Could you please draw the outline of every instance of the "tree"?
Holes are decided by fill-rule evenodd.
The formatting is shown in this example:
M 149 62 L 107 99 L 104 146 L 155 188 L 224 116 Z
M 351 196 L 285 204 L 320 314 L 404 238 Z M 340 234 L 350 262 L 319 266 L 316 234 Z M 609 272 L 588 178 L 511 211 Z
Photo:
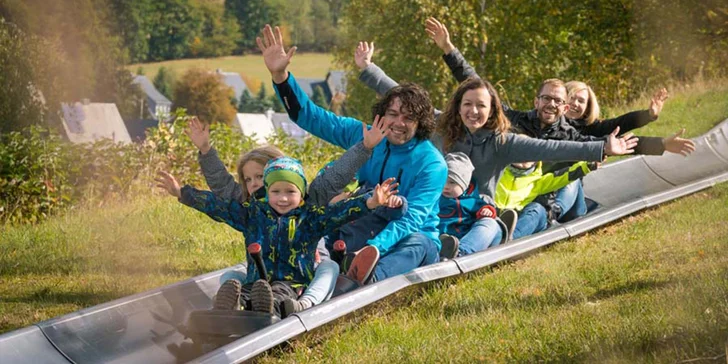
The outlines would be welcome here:
M 190 46 L 190 54 L 195 57 L 218 57 L 232 54 L 236 48 L 236 41 L 239 37 L 240 32 L 240 28 L 236 20 L 233 16 L 224 14 L 224 9 L 220 4 L 203 2 L 198 4 L 196 11 L 202 20 L 200 27 Z
M 221 122 L 229 125 L 235 117 L 236 112 L 235 108 L 231 105 L 230 101 L 233 96 L 233 90 L 222 82 L 217 75 L 202 69 L 189 69 L 176 84 L 174 92 L 175 106 L 186 108 L 189 114 L 198 116 L 203 121 L 208 123 L 215 122 Z
M 149 51 L 148 60 L 157 61 L 183 58 L 189 54 L 189 45 L 192 43 L 201 20 L 194 11 L 188 0 L 155 0 L 148 20 L 150 25 L 148 29 Z
M 261 29 L 267 24 L 277 24 L 280 18 L 277 10 L 266 1 L 256 0 L 225 0 L 225 14 L 236 18 L 240 28 L 240 36 L 238 37 L 236 53 L 244 53 L 258 48 L 255 42 L 256 37 Z
M 163 66 L 161 66 L 153 80 L 153 84 L 158 91 L 171 100 L 174 93 L 174 87 L 176 80 L 176 75 L 174 71 Z
M 31 0 L 0 3 L 0 12 L 27 34 L 41 39 L 48 44 L 47 49 L 57 53 L 37 61 L 44 65 L 37 69 L 54 69 L 53 74 L 46 80 L 51 80 L 57 88 L 63 90 L 63 98 L 51 100 L 48 86 L 42 86 L 43 82 L 36 82 L 51 109 L 62 102 L 71 102 L 87 98 L 94 102 L 131 103 L 125 97 L 134 97 L 133 92 L 129 92 L 129 83 L 117 76 L 118 70 L 123 70 L 127 57 L 122 46 L 121 39 L 113 34 L 110 28 L 112 21 L 108 0 L 61 0 L 55 1 Z
M 54 117 L 58 111 L 63 94 L 56 81 L 55 71 L 65 62 L 59 55 L 54 53 L 54 49 L 51 43 L 25 33 L 14 24 L 8 23 L 0 16 L 0 85 L 0 134 L 4 134 L 10 131 L 19 131 L 31 125 L 41 125 L 58 119 Z M 53 63 L 45 63 L 49 59 L 54 59 Z

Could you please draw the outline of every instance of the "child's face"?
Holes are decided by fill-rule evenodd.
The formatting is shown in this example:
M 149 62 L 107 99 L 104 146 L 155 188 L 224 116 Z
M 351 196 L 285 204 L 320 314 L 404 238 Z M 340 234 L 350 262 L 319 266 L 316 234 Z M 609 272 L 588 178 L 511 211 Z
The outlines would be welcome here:
M 298 207 L 301 203 L 302 197 L 301 193 L 295 185 L 289 182 L 283 181 L 277 181 L 268 187 L 268 198 L 269 204 L 278 214 L 283 215 Z
M 463 188 L 453 181 L 452 179 L 448 178 L 448 179 L 442 193 L 443 196 L 450 198 L 455 198 L 461 196 L 464 192 Z
M 263 187 L 264 183 L 263 178 L 264 166 L 254 161 L 249 161 L 244 164 L 242 169 L 243 171 L 245 187 L 249 195 L 253 195 L 259 188 Z
M 534 162 L 522 162 L 518 163 L 512 163 L 513 166 L 519 169 L 525 170 L 530 168 L 536 163 Z

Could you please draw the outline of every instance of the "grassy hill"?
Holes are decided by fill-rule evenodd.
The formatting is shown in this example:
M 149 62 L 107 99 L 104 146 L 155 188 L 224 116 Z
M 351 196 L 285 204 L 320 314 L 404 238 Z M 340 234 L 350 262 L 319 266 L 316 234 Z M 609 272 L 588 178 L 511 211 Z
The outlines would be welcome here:
M 256 55 L 232 56 L 213 58 L 189 59 L 176 60 L 152 63 L 136 64 L 126 66 L 130 71 L 136 73 L 140 66 L 151 81 L 155 76 L 159 68 L 163 66 L 174 71 L 179 78 L 186 70 L 197 67 L 210 70 L 222 69 L 223 71 L 240 73 L 253 91 L 257 92 L 261 82 L 270 83 L 270 74 L 266 68 L 261 55 Z M 299 78 L 311 78 L 324 79 L 328 71 L 334 69 L 332 54 L 316 53 L 298 53 L 294 56 L 297 60 L 290 65 L 289 70 Z M 271 90 L 268 84 L 267 89 Z
M 337 362 L 504 361 L 676 361 L 720 355 L 728 332 L 728 214 L 728 184 L 724 184 L 634 216 L 560 244 L 524 260 L 437 283 L 429 287 L 406 291 L 294 342 L 289 348 L 266 354 L 261 361 Z M 79 208 L 36 225 L 0 226 L 0 333 L 234 264 L 244 259 L 242 240 L 237 232 L 179 204 L 172 198 L 147 194 L 131 200 Z M 659 120 L 637 134 L 663 135 L 685 125 L 691 135 L 699 135 L 728 116 L 728 83 L 722 82 L 673 92 Z M 614 112 L 647 107 L 645 101 L 615 109 Z

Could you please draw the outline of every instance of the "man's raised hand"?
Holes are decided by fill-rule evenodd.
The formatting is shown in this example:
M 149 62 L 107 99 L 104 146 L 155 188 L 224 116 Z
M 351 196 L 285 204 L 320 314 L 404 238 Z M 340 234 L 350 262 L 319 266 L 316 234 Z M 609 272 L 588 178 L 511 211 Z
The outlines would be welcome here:
M 363 132 L 363 144 L 365 148 L 371 150 L 383 140 L 390 132 L 391 122 L 385 122 L 384 118 L 380 118 L 378 114 L 372 123 L 371 128 L 367 128 L 366 124 L 362 122 Z
M 354 59 L 357 66 L 360 70 L 363 70 L 371 64 L 371 60 L 374 50 L 374 43 L 360 42 L 359 43 L 355 51 L 355 55 Z
M 287 67 L 296 51 L 296 47 L 291 47 L 287 53 L 284 49 L 282 34 L 279 27 L 275 26 L 275 35 L 272 27 L 267 24 L 263 29 L 262 33 L 263 37 L 257 37 L 256 42 L 263 55 L 266 66 L 270 72 L 274 82 L 279 84 L 284 82 L 288 78 Z

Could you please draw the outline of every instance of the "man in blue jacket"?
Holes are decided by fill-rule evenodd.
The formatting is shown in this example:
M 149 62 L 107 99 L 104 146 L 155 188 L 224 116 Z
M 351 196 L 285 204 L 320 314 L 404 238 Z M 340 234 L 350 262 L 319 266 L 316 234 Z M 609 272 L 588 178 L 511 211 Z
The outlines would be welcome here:
M 372 282 L 408 272 L 417 267 L 437 262 L 439 258 L 440 243 L 438 237 L 438 201 L 447 178 L 447 168 L 443 157 L 428 139 L 434 129 L 433 108 L 426 91 L 417 85 L 403 85 L 390 90 L 374 107 L 375 120 L 382 117 L 391 125 L 389 134 L 374 150 L 371 157 L 359 171 L 360 182 L 373 186 L 393 176 L 399 184 L 399 193 L 407 199 L 409 204 L 407 211 L 400 219 L 391 221 L 381 232 L 366 242 L 378 249 L 381 257 L 375 269 Z M 362 122 L 353 118 L 338 116 L 319 107 L 310 101 L 287 68 L 295 51 L 295 46 L 286 53 L 283 47 L 281 31 L 276 27 L 275 32 L 267 24 L 263 31 L 263 38 L 257 38 L 257 44 L 263 53 L 264 61 L 272 76 L 275 90 L 285 107 L 291 120 L 310 133 L 331 143 L 347 149 L 362 139 Z

